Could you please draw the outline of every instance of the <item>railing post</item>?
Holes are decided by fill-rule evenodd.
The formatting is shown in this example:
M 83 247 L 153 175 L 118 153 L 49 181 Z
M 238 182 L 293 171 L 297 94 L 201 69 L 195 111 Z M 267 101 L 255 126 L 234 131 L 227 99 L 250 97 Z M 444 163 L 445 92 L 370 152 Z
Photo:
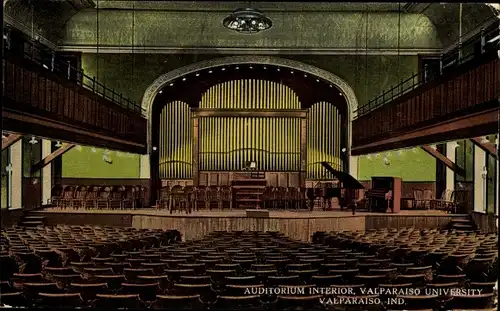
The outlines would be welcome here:
M 424 67 L 424 75 L 423 79 L 424 77 L 423 81 L 424 83 L 427 82 L 428 74 L 428 64 L 425 64 Z
M 112 90 L 111 100 L 114 102 L 114 98 L 115 92 L 114 87 Z
M 485 29 L 483 28 L 482 27 L 480 31 L 481 41 L 481 46 L 480 53 L 483 54 L 484 54 L 485 50 L 486 41 L 485 34 Z
M 96 81 L 95 75 L 92 79 L 92 90 L 94 94 L 95 92 L 95 79 Z
M 68 65 L 67 70 L 67 79 L 70 80 L 71 68 L 70 61 L 67 61 L 67 67 Z
M 120 97 L 120 102 L 119 102 L 121 106 L 122 104 L 123 99 L 123 95 L 121 92 Z
M 458 65 L 460 65 L 462 60 L 462 43 L 459 43 L 458 46 L 458 62 L 457 60 Z
M 52 51 L 51 60 L 51 69 L 52 73 L 54 71 L 55 63 L 55 51 Z
M 440 56 L 440 75 L 444 74 L 443 73 L 443 59 L 444 55 L 442 53 Z

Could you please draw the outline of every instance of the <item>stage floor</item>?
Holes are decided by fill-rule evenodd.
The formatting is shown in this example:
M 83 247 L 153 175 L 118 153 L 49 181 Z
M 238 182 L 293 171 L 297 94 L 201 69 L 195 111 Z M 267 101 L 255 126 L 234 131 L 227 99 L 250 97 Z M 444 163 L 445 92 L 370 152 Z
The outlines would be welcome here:
M 43 216 L 47 225 L 65 224 L 70 225 L 90 225 L 131 227 L 143 229 L 177 229 L 182 233 L 185 240 L 199 239 L 213 231 L 278 231 L 294 239 L 310 242 L 312 234 L 317 231 L 362 231 L 380 228 L 445 228 L 453 218 L 464 216 L 448 214 L 442 211 L 430 210 L 404 210 L 397 214 L 387 213 L 358 212 L 354 215 L 349 211 L 341 211 L 337 209 L 330 211 L 305 211 L 271 210 L 268 218 L 246 217 L 246 210 L 210 210 L 195 211 L 191 214 L 179 213 L 170 214 L 168 210 L 160 210 L 152 208 L 121 210 L 110 209 L 98 210 L 47 208 L 42 210 L 33 211 L 31 215 Z
M 177 217 L 186 218 L 221 218 L 246 217 L 246 211 L 242 209 L 224 210 L 208 210 L 194 211 L 190 214 L 179 212 L 170 213 L 170 211 L 151 208 L 135 209 L 94 209 L 90 210 L 84 209 L 72 209 L 66 208 L 64 209 L 52 207 L 39 210 L 33 213 L 52 213 L 91 214 L 106 214 L 148 216 Z M 269 210 L 269 218 L 292 218 L 296 219 L 307 218 L 353 217 L 362 216 L 451 216 L 451 214 L 438 210 L 403 210 L 398 213 L 387 213 L 365 212 L 360 211 L 353 215 L 351 211 L 342 211 L 339 209 L 334 209 L 330 211 L 314 210 L 316 211 L 300 210 L 296 211 L 290 210 Z

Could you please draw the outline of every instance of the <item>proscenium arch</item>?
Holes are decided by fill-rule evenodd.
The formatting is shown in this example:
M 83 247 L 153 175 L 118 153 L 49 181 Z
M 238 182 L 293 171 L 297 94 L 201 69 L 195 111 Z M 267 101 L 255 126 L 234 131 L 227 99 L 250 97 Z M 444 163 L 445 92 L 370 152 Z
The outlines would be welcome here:
M 347 114 L 349 117 L 347 139 L 347 147 L 350 151 L 352 140 L 352 122 L 356 116 L 358 102 L 354 92 L 347 82 L 331 72 L 297 61 L 271 56 L 256 56 L 244 55 L 211 59 L 181 67 L 166 73 L 155 80 L 146 90 L 142 100 L 141 106 L 145 111 L 148 123 L 147 135 L 148 155 L 141 155 L 140 178 L 150 178 L 150 155 L 153 151 L 152 138 L 152 134 L 153 106 L 155 98 L 159 91 L 171 82 L 185 75 L 216 67 L 234 65 L 251 64 L 277 66 L 297 70 L 322 79 L 336 86 L 343 94 L 347 103 Z M 349 173 L 357 179 L 357 158 L 350 155 L 349 164 Z

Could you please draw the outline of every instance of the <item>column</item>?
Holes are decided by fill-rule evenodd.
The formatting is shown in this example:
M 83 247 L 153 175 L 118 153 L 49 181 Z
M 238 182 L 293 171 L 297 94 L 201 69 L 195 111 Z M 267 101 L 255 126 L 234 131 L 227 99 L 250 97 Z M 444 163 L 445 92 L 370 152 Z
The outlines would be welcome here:
M 22 201 L 23 182 L 22 163 L 22 139 L 10 146 L 10 159 L 12 167 L 11 168 L 11 190 L 12 188 L 11 197 L 11 208 L 23 208 Z
M 484 169 L 486 166 L 486 153 L 478 146 L 474 145 L 474 212 L 486 212 L 486 180 L 484 174 Z
M 193 148 L 192 151 L 192 171 L 193 185 L 198 187 L 199 183 L 199 172 L 198 170 L 199 166 L 198 162 L 199 158 L 198 152 L 199 154 L 199 119 L 197 116 L 193 116 L 192 141 Z
M 143 179 L 149 179 L 151 178 L 150 169 L 150 155 L 148 154 L 144 154 L 146 155 L 140 155 L 140 178 Z
M 308 135 L 307 130 L 307 117 L 305 118 L 301 118 L 300 121 L 300 164 L 299 183 L 300 187 L 305 187 L 306 174 L 307 166 L 307 139 Z
M 43 167 L 41 174 L 42 190 L 42 205 L 48 204 L 48 203 L 51 198 L 52 180 L 52 167 L 51 163 Z M 41 158 L 43 159 L 52 153 L 51 147 L 51 141 L 43 139 L 41 143 L 42 143 L 42 151 Z
M 455 187 L 455 175 L 454 171 L 447 167 L 446 168 L 446 190 L 451 190 L 453 191 Z M 455 163 L 456 157 L 456 142 L 447 142 L 446 145 L 446 157 Z M 440 196 L 442 194 L 436 194 L 436 196 Z

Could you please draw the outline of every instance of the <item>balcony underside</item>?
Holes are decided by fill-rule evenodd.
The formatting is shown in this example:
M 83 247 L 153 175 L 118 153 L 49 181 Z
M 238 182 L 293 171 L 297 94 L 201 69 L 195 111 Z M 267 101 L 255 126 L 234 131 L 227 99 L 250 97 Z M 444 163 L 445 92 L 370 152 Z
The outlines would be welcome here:
M 490 134 L 498 132 L 499 118 L 500 111 L 498 102 L 487 105 L 483 110 L 470 113 L 465 113 L 461 116 L 446 120 L 438 121 L 420 128 L 400 133 L 394 133 L 382 139 L 366 143 L 352 148 L 351 155 L 360 155 L 410 147 L 415 146 L 431 144 L 445 141 L 476 137 Z M 490 107 L 495 105 L 497 107 Z
M 85 145 L 100 147 L 134 153 L 146 153 L 146 145 L 114 137 L 94 130 L 84 126 L 80 126 L 70 122 L 59 121 L 43 116 L 43 113 L 37 113 L 21 111 L 8 108 L 2 109 L 2 123 L 3 130 L 9 131 L 17 133 L 34 135 L 44 137 Z

